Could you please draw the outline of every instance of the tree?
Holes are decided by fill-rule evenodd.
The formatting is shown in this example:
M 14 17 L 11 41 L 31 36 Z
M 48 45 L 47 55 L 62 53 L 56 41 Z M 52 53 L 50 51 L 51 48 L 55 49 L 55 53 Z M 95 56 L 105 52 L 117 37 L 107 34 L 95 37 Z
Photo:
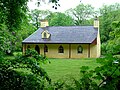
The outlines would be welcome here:
M 1 11 L 0 12 L 4 13 L 2 14 L 3 16 L 1 17 L 5 17 L 4 20 L 5 23 L 7 27 L 10 32 L 14 31 L 19 28 L 21 23 L 22 23 L 22 19 L 25 18 L 25 13 L 23 13 L 27 11 L 27 1 L 29 0 L 1 0 L 0 3 L 0 9 Z
M 112 28 L 113 26 L 113 31 L 111 31 L 109 35 L 110 37 L 110 39 L 106 42 L 108 42 L 106 47 L 107 53 L 116 54 L 120 54 L 120 21 L 115 21 L 111 24 L 113 25 Z
M 22 46 L 21 42 L 31 34 L 36 30 L 36 27 L 32 25 L 34 24 L 30 23 L 31 19 L 31 16 L 27 13 L 26 12 L 27 18 L 23 19 L 23 23 L 21 23 L 21 28 L 19 28 L 16 32 L 15 41 L 15 45 L 13 45 L 15 50 L 12 51 L 21 51 L 22 47 Z
M 46 58 L 40 55 L 38 55 L 36 51 L 32 50 L 27 50 L 25 56 L 21 55 L 16 55 L 18 56 L 13 59 L 11 59 L 9 60 L 4 58 L 0 58 L 0 69 L 1 67 L 0 72 L 0 90 L 17 90 L 15 89 L 22 90 L 27 90 L 31 89 L 33 90 L 35 89 L 40 90 L 44 90 L 45 87 L 46 89 L 45 83 L 46 83 L 50 84 L 51 82 L 51 81 L 47 74 L 44 70 L 40 65 L 42 63 L 47 60 L 46 59 Z
M 65 13 L 55 12 L 57 13 L 52 13 L 49 15 L 48 15 L 46 19 L 48 19 L 50 27 L 51 26 L 68 26 L 73 25 L 73 19 L 68 15 L 63 14 Z
M 21 41 L 25 38 L 21 36 L 24 36 L 20 33 L 23 33 L 25 31 L 24 35 L 26 38 L 25 33 L 29 33 L 30 35 L 31 30 L 33 33 L 34 27 L 28 22 L 31 22 L 27 19 L 29 19 L 29 16 L 27 12 L 28 8 L 27 10 L 27 4 L 28 0 L 1 0 L 0 3 L 0 16 L 1 14 L 0 21 L 0 32 L 1 38 L 5 38 L 1 40 L 5 43 L 0 43 L 0 45 L 2 49 L 2 51 L 6 53 L 7 54 L 11 54 L 19 47 L 19 50 L 21 50 L 19 46 L 22 46 L 21 45 Z M 24 26 L 24 30 L 23 32 L 23 28 Z
M 111 5 L 109 6 L 105 5 L 101 8 L 100 9 L 100 16 L 101 14 L 100 21 L 100 29 L 101 41 L 102 43 L 105 42 L 110 39 L 109 35 L 112 30 L 113 32 L 112 23 L 114 21 L 118 21 L 116 20 L 120 19 L 120 15 L 119 17 L 120 11 L 120 4 L 115 3 L 117 4 Z
M 10 34 L 9 31 L 6 26 L 5 24 L 1 24 L 0 27 L 0 51 L 4 52 L 5 53 L 9 54 L 13 51 L 14 45 L 12 44 L 16 44 L 13 42 L 15 42 L 15 38 L 12 34 L 11 36 L 11 32 Z
M 30 18 L 28 17 L 23 19 L 20 27 L 22 27 L 17 29 L 17 30 L 10 32 L 6 25 L 4 24 L 6 23 L 1 24 L 0 27 L 0 45 L 1 51 L 2 51 L 7 54 L 14 54 L 12 53 L 16 50 L 19 51 L 17 50 L 21 51 L 22 44 L 21 46 L 21 44 L 22 40 L 26 38 L 29 34 L 33 33 L 35 28 L 34 28 L 32 24 L 28 23 L 31 21 L 27 20 Z
M 117 4 L 116 2 L 116 4 L 108 6 L 106 5 L 102 6 L 104 7 L 100 9 L 101 16 L 100 17 L 100 31 L 102 46 L 102 53 L 106 54 L 107 53 L 115 54 L 119 54 L 119 48 L 118 50 L 119 42 L 119 37 L 116 36 L 119 36 L 119 31 L 118 33 L 119 29 L 119 26 L 116 26 L 120 24 L 119 23 L 115 23 L 116 21 L 119 22 L 120 16 L 119 17 L 120 11 L 120 4 Z
M 46 10 L 47 11 L 41 10 L 36 9 L 31 11 L 32 22 L 34 26 L 38 29 L 40 26 L 40 21 L 41 19 L 45 19 L 50 13 L 50 11 Z
M 75 23 L 74 21 L 75 25 L 86 25 L 86 21 L 90 18 L 94 16 L 92 15 L 96 12 L 94 12 L 94 8 L 90 5 L 79 4 L 76 8 L 67 10 L 66 13 L 70 15 L 71 17 L 72 15 L 75 21 Z
M 3 39 L 4 43 L 0 44 L 4 47 L 1 47 L 5 49 L 3 51 L 7 53 L 7 54 L 11 54 L 12 52 L 13 51 L 14 51 L 15 42 L 16 40 L 15 41 L 17 34 L 16 36 L 16 31 L 21 27 L 21 23 L 23 23 L 23 19 L 26 18 L 25 12 L 27 11 L 27 5 L 26 5 L 28 0 L 1 0 L 0 3 L 0 15 L 1 13 L 0 22 L 0 26 L 1 24 L 0 31 L 1 37 L 5 39 Z M 3 32 L 4 30 L 4 34 L 2 34 Z

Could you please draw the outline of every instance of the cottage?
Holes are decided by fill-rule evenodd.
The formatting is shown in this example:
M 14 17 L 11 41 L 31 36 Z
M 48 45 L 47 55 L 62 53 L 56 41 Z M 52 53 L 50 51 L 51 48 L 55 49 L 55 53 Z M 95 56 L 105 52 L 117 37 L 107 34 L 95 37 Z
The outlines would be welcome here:
M 39 54 L 42 54 L 50 58 L 95 58 L 100 57 L 101 53 L 100 52 L 100 43 L 99 26 L 99 22 L 96 18 L 94 21 L 94 25 L 92 26 L 49 26 L 47 21 L 45 20 L 41 20 L 41 27 L 36 31 L 24 40 L 22 42 L 23 50 L 23 54 L 27 48 L 32 48 L 36 50 Z

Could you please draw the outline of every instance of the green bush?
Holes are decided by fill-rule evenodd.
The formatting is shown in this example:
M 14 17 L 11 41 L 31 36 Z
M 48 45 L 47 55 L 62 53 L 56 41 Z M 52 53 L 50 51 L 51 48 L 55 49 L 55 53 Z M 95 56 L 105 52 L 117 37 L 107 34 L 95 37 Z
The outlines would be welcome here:
M 37 89 L 35 90 L 42 90 L 47 87 L 44 85 L 50 84 L 51 82 L 51 80 L 48 76 L 44 69 L 40 67 L 40 63 L 41 63 L 46 60 L 46 58 L 38 54 L 37 53 L 36 51 L 32 50 L 27 50 L 25 56 L 19 55 L 14 59 L 9 60 L 2 58 L 0 61 L 0 90 L 5 90 L 3 89 L 12 90 L 29 90 L 29 89 L 33 90 Z
M 119 64 L 120 60 L 120 59 L 117 58 L 110 55 L 109 55 L 107 56 L 106 57 L 97 59 L 97 62 L 101 64 L 101 65 L 95 68 L 95 70 L 89 70 L 89 68 L 90 67 L 86 66 L 81 67 L 81 69 L 80 73 L 82 73 L 82 78 L 81 76 L 79 80 L 73 79 L 74 82 L 73 85 L 67 85 L 68 89 L 69 90 L 119 90 L 120 86 L 120 62 Z

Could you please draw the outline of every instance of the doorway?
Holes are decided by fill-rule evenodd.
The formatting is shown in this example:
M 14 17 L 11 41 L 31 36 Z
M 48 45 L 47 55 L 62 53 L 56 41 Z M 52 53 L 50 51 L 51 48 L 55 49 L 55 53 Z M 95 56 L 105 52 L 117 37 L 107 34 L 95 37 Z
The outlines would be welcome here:
M 38 53 L 39 55 L 40 53 L 40 49 L 38 45 L 37 46 L 36 44 L 35 49 Z

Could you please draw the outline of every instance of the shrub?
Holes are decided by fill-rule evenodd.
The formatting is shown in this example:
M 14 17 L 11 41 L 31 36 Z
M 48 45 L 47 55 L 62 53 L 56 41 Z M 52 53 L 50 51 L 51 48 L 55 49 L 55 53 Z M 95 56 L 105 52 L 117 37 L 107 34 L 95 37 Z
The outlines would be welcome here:
M 82 73 L 82 77 L 79 80 L 73 79 L 74 82 L 73 85 L 68 86 L 70 85 L 66 86 L 69 87 L 68 90 L 119 90 L 120 86 L 120 72 L 119 74 L 120 70 L 120 59 L 112 56 L 110 55 L 106 56 L 107 57 L 97 59 L 97 62 L 101 64 L 101 65 L 95 68 L 95 70 L 89 70 L 89 68 L 90 67 L 86 66 L 81 67 L 81 71 L 80 72 Z M 74 87 L 71 87 L 72 86 Z
M 0 61 L 0 90 L 5 90 L 3 89 L 12 90 L 29 90 L 29 89 L 33 90 L 37 89 L 38 90 L 42 90 L 47 87 L 45 85 L 49 84 L 51 83 L 51 79 L 48 76 L 44 69 L 40 67 L 40 64 L 41 62 L 46 60 L 46 58 L 38 54 L 37 53 L 36 51 L 32 50 L 27 50 L 25 56 L 19 55 L 17 55 L 17 57 L 15 59 L 9 60 L 2 58 Z

